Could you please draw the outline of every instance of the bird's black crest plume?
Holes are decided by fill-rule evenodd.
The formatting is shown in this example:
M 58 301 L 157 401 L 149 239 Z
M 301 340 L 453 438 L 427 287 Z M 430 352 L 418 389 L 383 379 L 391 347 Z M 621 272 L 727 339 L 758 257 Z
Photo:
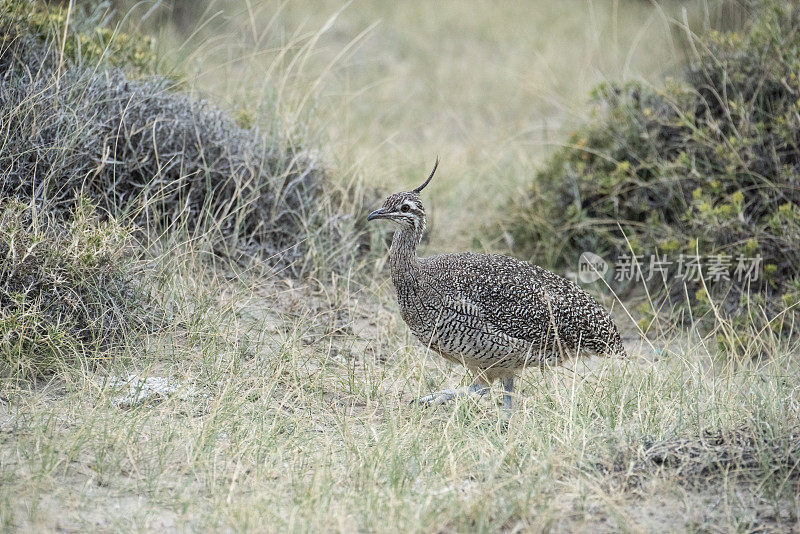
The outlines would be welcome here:
M 434 167 L 427 180 L 421 185 L 415 189 L 412 192 L 419 193 L 426 187 L 433 177 L 437 168 L 439 163 L 439 159 L 437 155 L 436 161 Z

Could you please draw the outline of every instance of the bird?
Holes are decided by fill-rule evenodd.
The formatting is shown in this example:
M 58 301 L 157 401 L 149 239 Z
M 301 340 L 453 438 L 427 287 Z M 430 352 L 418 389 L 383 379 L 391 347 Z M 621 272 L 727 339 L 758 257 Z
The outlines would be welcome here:
M 627 357 L 619 332 L 609 313 L 590 295 L 575 283 L 539 266 L 507 255 L 465 252 L 418 258 L 417 249 L 426 230 L 427 217 L 420 193 L 431 182 L 439 164 L 439 157 L 425 182 L 417 188 L 389 195 L 381 207 L 368 214 L 367 221 L 388 220 L 396 225 L 388 255 L 388 262 L 401 316 L 415 337 L 426 347 L 451 362 L 465 366 L 475 378 L 467 389 L 444 389 L 417 399 L 422 404 L 439 405 L 466 394 L 486 395 L 495 381 L 500 380 L 503 391 L 503 409 L 510 416 L 516 373 L 529 366 L 545 368 L 565 363 L 569 358 L 592 354 Z

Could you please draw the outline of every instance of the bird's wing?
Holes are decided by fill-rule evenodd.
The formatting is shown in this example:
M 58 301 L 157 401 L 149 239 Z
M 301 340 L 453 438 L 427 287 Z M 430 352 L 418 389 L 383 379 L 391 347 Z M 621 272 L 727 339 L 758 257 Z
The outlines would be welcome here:
M 422 270 L 430 285 L 457 304 L 448 304 L 475 316 L 480 324 L 511 338 L 528 342 L 543 351 L 555 348 L 572 350 L 583 347 L 604 353 L 609 345 L 621 345 L 616 327 L 605 309 L 593 298 L 576 284 L 545 269 L 508 256 L 463 253 L 429 258 L 420 262 Z
M 428 272 L 443 283 L 431 283 L 446 294 L 453 306 L 476 316 L 480 322 L 495 331 L 519 340 L 549 344 L 558 328 L 560 317 L 559 311 L 564 308 L 557 291 L 552 291 L 549 286 L 555 282 L 546 275 L 556 276 L 526 262 L 505 256 L 490 256 L 488 262 L 485 256 L 473 254 L 459 254 L 446 259 L 442 257 L 429 258 Z

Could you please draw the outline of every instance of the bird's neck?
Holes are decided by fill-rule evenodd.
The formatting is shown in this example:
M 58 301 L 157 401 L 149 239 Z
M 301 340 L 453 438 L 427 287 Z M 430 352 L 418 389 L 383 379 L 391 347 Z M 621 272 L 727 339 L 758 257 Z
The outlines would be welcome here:
M 407 227 L 405 226 L 400 229 L 396 230 L 394 234 L 389 255 L 390 267 L 393 275 L 416 270 L 418 266 L 418 260 L 416 250 L 421 238 L 422 229 Z

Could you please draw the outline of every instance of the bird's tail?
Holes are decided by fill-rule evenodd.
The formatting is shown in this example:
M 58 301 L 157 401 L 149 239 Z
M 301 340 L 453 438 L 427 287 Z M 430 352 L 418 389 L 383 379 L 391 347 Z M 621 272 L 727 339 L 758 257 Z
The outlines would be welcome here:
M 617 336 L 613 343 L 610 343 L 609 348 L 606 355 L 610 357 L 619 357 L 623 359 L 630 359 L 630 358 L 623 344 L 620 336 Z

